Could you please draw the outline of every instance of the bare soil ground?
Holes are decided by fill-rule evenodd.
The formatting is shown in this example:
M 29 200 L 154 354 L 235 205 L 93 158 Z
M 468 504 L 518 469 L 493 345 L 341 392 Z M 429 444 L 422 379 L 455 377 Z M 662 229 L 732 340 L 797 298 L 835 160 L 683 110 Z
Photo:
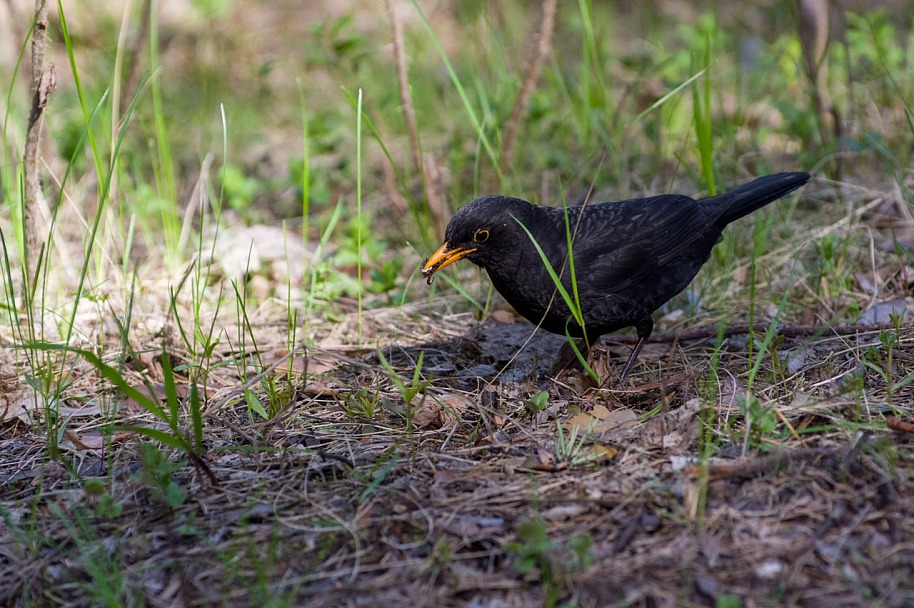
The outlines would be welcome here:
M 207 462 L 218 484 L 186 465 L 172 477 L 188 494 L 182 505 L 171 509 L 141 480 L 136 440 L 119 434 L 108 451 L 100 446 L 98 403 L 83 418 L 76 397 L 64 444 L 74 453 L 73 470 L 46 461 L 41 436 L 18 423 L 0 426 L 0 508 L 6 524 L 0 534 L 0 587 L 4 604 L 28 596 L 32 605 L 90 605 L 100 568 L 109 567 L 141 603 L 153 605 L 248 605 L 259 597 L 308 606 L 534 606 L 566 600 L 575 605 L 714 605 L 731 595 L 744 605 L 909 606 L 914 588 L 914 436 L 906 425 L 886 429 L 884 416 L 911 411 L 911 383 L 888 397 L 860 362 L 879 340 L 878 331 L 833 331 L 812 339 L 788 338 L 778 348 L 800 360 L 781 375 L 756 384 L 755 396 L 776 412 L 778 433 L 752 438 L 750 429 L 728 423 L 740 409 L 749 365 L 745 337 L 728 336 L 720 350 L 716 387 L 703 380 L 715 350 L 715 338 L 646 346 L 629 389 L 599 389 L 578 371 L 553 380 L 546 373 L 563 339 L 538 332 L 525 346 L 533 327 L 503 311 L 480 326 L 471 314 L 449 312 L 454 299 L 366 313 L 363 319 L 365 335 L 396 334 L 400 340 L 380 350 L 407 382 L 424 351 L 423 371 L 433 380 L 408 409 L 374 353 L 339 341 L 356 323 L 354 315 L 324 328 L 321 348 L 304 351 L 283 364 L 317 373 L 296 384 L 273 422 L 254 420 L 238 393 L 238 380 L 213 374 L 206 423 Z M 82 478 L 102 478 L 123 513 L 104 518 Z M 912 373 L 913 329 L 897 332 L 896 377 Z M 629 346 L 609 344 L 598 349 L 597 366 L 619 369 Z M 578 451 L 564 451 L 559 440 L 575 421 L 589 430 Z M 281 356 L 284 324 L 263 322 L 261 331 L 278 339 L 261 350 Z M 727 446 L 706 464 L 696 459 L 709 440 Z M 534 413 L 528 399 L 544 389 L 549 395 L 545 409 Z M 88 393 L 97 379 L 91 369 L 76 369 Z M 137 419 L 128 402 L 112 398 L 126 420 Z

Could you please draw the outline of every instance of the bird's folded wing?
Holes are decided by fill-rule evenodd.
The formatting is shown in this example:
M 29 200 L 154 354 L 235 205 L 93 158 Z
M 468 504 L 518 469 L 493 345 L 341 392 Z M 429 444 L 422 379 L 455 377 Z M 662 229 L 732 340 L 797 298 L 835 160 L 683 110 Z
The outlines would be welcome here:
M 585 211 L 574 238 L 573 247 L 578 280 L 603 295 L 609 295 L 623 290 L 657 272 L 679 256 L 698 239 L 707 239 L 708 220 L 699 203 L 685 195 L 661 195 L 643 199 L 634 199 L 604 206 L 595 206 Z M 709 237 L 716 240 L 716 234 Z

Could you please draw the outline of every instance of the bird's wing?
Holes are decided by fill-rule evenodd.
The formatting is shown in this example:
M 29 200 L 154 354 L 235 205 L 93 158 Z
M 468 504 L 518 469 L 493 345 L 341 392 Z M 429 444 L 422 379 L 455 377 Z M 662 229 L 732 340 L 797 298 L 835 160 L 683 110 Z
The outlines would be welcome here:
M 697 239 L 707 238 L 708 220 L 700 203 L 685 195 L 662 195 L 653 197 L 585 207 L 584 216 L 579 225 L 572 245 L 576 262 L 576 276 L 606 295 L 620 291 L 663 267 L 682 253 Z M 572 232 L 575 228 L 577 212 L 569 216 Z M 564 216 L 561 227 L 564 233 Z

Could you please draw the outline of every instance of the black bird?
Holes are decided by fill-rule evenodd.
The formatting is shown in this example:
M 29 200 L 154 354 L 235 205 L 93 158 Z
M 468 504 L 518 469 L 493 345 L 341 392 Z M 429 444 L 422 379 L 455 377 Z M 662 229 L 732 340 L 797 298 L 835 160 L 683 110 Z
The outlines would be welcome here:
M 424 264 L 421 271 L 430 285 L 436 272 L 463 258 L 485 269 L 498 292 L 524 317 L 552 333 L 587 339 L 589 345 L 601 335 L 634 325 L 639 339 L 618 381 L 624 380 L 653 326 L 651 314 L 687 286 L 708 259 L 715 244 L 721 240 L 723 229 L 730 223 L 782 197 L 805 184 L 811 178 L 807 172 L 791 172 L 762 177 L 721 195 L 698 200 L 682 195 L 669 194 L 630 200 L 566 207 L 540 207 L 520 199 L 497 195 L 481 197 L 459 209 L 446 226 L 445 241 Z M 535 240 L 572 300 L 575 292 L 568 260 L 568 234 L 572 235 L 574 280 L 585 327 L 579 325 L 558 289 L 533 241 Z

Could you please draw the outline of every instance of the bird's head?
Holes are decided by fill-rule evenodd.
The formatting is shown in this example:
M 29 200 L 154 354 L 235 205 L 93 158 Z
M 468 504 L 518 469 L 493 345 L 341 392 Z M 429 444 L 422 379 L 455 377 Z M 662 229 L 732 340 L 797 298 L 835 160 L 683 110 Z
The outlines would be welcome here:
M 449 222 L 445 231 L 445 241 L 423 264 L 422 273 L 430 285 L 437 271 L 464 258 L 483 268 L 491 268 L 507 253 L 524 244 L 519 238 L 527 239 L 517 221 L 523 221 L 532 205 L 520 199 L 501 196 L 486 196 L 475 200 L 458 210 Z

